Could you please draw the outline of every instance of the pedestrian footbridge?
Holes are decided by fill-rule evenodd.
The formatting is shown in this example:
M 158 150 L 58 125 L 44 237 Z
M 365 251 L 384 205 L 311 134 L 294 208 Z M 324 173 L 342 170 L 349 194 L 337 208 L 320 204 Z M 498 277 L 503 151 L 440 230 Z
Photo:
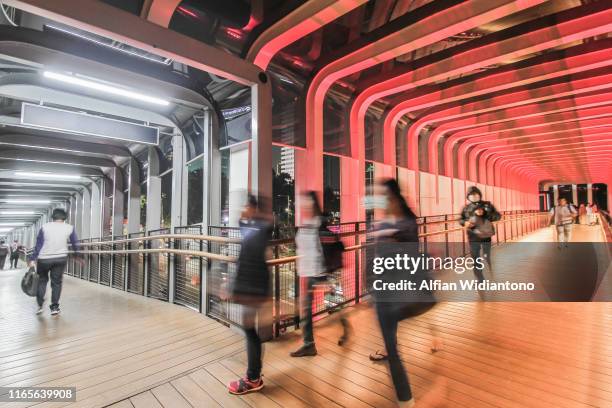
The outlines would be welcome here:
M 227 394 L 226 383 L 245 372 L 246 362 L 243 336 L 233 325 L 229 327 L 192 309 L 71 276 L 65 276 L 61 316 L 52 318 L 48 313 L 35 316 L 35 302 L 21 293 L 18 287 L 23 270 L 5 270 L 0 273 L 0 325 L 3 334 L 0 340 L 0 387 L 76 386 L 78 401 L 71 403 L 2 403 L 1 407 L 174 407 L 395 407 L 394 393 L 384 365 L 369 361 L 369 353 L 384 348 L 375 316 L 365 301 L 350 308 L 348 313 L 356 332 L 346 346 L 337 346 L 339 330 L 332 317 L 318 320 L 315 331 L 319 356 L 292 360 L 288 355 L 300 342 L 299 333 L 292 330 L 265 344 L 263 373 L 266 386 L 261 393 L 238 397 Z M 439 377 L 447 381 L 446 404 L 452 407 L 605 407 L 612 405 L 612 368 L 606 357 L 610 354 L 611 310 L 609 303 L 444 302 L 428 313 L 401 323 L 398 342 L 418 399 Z M 493 249 L 494 273 L 504 274 L 515 268 L 513 256 L 505 253 L 503 244 Z M 600 226 L 576 226 L 573 237 L 575 241 L 595 242 L 602 239 Z M 516 239 L 525 242 L 541 242 L 552 238 L 551 228 L 541 228 Z M 431 354 L 432 326 L 444 343 L 441 351 Z

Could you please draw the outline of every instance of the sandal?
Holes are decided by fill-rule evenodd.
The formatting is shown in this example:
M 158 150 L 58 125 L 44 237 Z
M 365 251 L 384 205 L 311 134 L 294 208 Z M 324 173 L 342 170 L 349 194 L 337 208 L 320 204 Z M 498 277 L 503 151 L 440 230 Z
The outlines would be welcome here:
M 383 352 L 382 352 L 379 350 L 377 350 L 377 351 L 371 354 L 370 353 L 369 359 L 372 361 L 385 361 L 388 359 L 388 355 Z

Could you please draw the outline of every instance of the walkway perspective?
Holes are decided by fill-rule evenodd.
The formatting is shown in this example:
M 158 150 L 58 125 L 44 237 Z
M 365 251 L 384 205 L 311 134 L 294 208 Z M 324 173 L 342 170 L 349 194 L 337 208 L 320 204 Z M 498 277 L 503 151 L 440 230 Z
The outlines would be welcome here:
M 264 392 L 238 397 L 227 394 L 226 383 L 245 372 L 246 360 L 242 334 L 192 310 L 66 276 L 60 317 L 34 316 L 35 303 L 19 291 L 22 270 L 0 271 L 0 386 L 77 386 L 77 403 L 4 403 L 0 407 L 121 407 L 150 408 L 217 407 L 395 407 L 394 395 L 385 365 L 368 361 L 369 353 L 384 348 L 374 313 L 365 305 L 356 306 L 350 313 L 356 332 L 346 347 L 336 345 L 340 330 L 327 319 L 318 321 L 316 333 L 319 356 L 299 359 L 288 358 L 288 354 L 300 342 L 299 333 L 290 333 L 264 346 Z M 442 303 L 425 315 L 400 323 L 399 344 L 418 398 L 438 377 L 448 380 L 447 407 L 569 408 L 612 406 L 612 347 L 607 343 L 612 327 L 612 306 L 608 303 Z M 590 238 L 597 233 L 596 227 L 576 227 L 575 240 Z M 432 326 L 445 343 L 441 351 L 431 354 Z M 502 246 L 494 250 L 494 258 L 499 266 L 512 260 L 504 259 Z M 544 228 L 523 239 L 528 241 L 545 236 L 550 230 Z

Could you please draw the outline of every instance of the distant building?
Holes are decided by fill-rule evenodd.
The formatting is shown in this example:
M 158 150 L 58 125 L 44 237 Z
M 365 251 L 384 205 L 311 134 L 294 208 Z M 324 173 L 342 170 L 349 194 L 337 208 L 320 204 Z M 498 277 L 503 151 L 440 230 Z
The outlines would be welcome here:
M 280 172 L 289 174 L 293 180 L 295 178 L 294 165 L 294 152 L 292 148 L 281 147 L 281 156 L 280 160 L 279 167 Z

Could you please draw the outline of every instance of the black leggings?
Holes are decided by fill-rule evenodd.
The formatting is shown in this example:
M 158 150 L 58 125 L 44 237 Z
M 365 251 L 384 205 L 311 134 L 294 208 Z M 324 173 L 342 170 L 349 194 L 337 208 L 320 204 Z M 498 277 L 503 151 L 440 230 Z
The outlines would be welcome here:
M 255 380 L 260 379 L 262 367 L 262 343 L 256 328 L 256 321 L 259 308 L 251 305 L 242 305 L 243 311 L 243 323 L 244 331 L 247 343 L 247 357 L 248 361 L 247 374 L 248 380 Z
M 376 310 L 384 342 L 388 357 L 388 365 L 398 400 L 401 401 L 408 401 L 412 399 L 412 393 L 407 374 L 400 358 L 397 346 L 397 335 L 399 320 L 398 309 L 397 305 L 391 302 L 376 302 Z

